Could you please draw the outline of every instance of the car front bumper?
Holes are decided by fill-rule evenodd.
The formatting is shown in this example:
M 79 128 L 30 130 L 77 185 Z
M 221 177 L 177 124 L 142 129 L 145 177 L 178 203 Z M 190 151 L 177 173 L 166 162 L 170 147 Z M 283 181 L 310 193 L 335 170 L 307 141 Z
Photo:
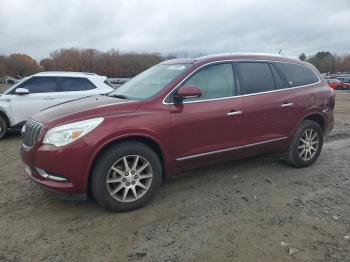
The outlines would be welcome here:
M 59 148 L 51 145 L 41 145 L 29 149 L 24 146 L 21 149 L 21 155 L 22 159 L 25 164 L 25 173 L 34 181 L 46 189 L 53 192 L 58 193 L 66 198 L 73 199 L 86 199 L 88 188 L 88 167 L 89 151 L 83 141 L 81 141 L 71 146 Z

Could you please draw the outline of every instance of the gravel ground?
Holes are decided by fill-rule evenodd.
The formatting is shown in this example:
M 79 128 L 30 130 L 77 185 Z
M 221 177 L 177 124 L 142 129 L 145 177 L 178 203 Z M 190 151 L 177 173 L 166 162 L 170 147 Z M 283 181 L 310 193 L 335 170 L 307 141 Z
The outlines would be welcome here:
M 111 213 L 102 209 L 92 200 L 80 203 L 67 202 L 45 192 L 23 174 L 23 165 L 18 154 L 21 143 L 20 135 L 13 134 L 0 141 L 0 261 L 349 261 L 350 251 L 350 109 L 350 93 L 338 92 L 337 97 L 335 129 L 325 144 L 320 158 L 313 166 L 303 169 L 296 169 L 285 165 L 279 156 L 263 156 L 245 160 L 233 161 L 220 165 L 189 172 L 165 182 L 152 202 L 144 208 L 129 213 Z

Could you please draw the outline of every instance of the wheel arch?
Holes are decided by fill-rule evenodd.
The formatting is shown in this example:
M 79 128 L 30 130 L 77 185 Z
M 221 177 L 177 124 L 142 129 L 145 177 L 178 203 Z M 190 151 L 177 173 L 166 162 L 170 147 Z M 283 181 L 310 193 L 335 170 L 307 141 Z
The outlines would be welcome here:
M 302 117 L 300 119 L 296 124 L 292 133 L 291 134 L 291 138 L 290 138 L 291 140 L 301 123 L 306 120 L 310 120 L 315 122 L 319 124 L 323 132 L 325 132 L 326 128 L 326 123 L 327 123 L 325 118 L 320 112 L 316 112 L 314 111 L 306 114 Z
M 11 125 L 10 119 L 7 115 L 6 112 L 4 112 L 1 108 L 0 111 L 0 116 L 3 117 L 6 122 L 8 129 Z
M 92 157 L 92 161 L 90 162 L 88 171 L 87 188 L 90 192 L 91 179 L 92 175 L 92 171 L 96 162 L 98 158 L 104 151 L 113 146 L 119 143 L 125 142 L 128 141 L 136 141 L 144 144 L 149 147 L 156 153 L 159 158 L 161 162 L 162 168 L 162 180 L 164 180 L 167 172 L 166 171 L 166 159 L 163 148 L 162 147 L 159 142 L 154 138 L 147 135 L 141 134 L 133 134 L 129 135 L 115 138 L 105 143 L 97 150 L 96 154 Z
M 304 117 L 305 118 L 301 121 L 308 120 L 310 120 L 315 122 L 319 124 L 323 131 L 325 131 L 326 121 L 324 117 L 323 118 L 322 114 L 318 113 L 311 113 Z

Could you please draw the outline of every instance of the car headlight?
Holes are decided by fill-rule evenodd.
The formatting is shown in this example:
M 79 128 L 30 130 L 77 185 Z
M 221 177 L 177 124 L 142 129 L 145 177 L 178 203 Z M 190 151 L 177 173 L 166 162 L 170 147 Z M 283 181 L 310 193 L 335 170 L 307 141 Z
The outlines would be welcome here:
M 60 147 L 68 144 L 82 137 L 90 132 L 94 129 L 100 124 L 101 124 L 104 119 L 102 117 L 81 121 L 68 124 L 52 128 L 46 134 L 43 141 L 44 144 L 51 144 Z

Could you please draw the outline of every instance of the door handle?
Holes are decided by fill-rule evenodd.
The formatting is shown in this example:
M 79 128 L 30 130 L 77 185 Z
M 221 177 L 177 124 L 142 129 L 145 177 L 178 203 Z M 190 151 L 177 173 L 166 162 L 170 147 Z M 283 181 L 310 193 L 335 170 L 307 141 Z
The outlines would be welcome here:
M 295 104 L 291 102 L 286 102 L 282 104 L 281 103 L 281 107 L 291 107 Z
M 47 96 L 42 99 L 55 99 L 55 97 L 53 96 Z
M 227 113 L 228 116 L 232 116 L 241 115 L 242 113 L 242 111 L 232 111 Z

